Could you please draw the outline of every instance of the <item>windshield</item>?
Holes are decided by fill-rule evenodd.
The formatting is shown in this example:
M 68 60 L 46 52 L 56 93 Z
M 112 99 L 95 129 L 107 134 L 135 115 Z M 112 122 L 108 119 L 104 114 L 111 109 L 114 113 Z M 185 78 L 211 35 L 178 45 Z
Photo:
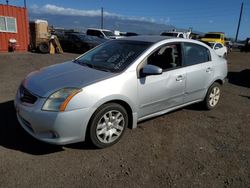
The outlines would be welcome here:
M 218 34 L 207 34 L 203 37 L 205 38 L 209 38 L 220 39 L 221 37 L 220 36 L 222 35 Z
M 79 58 L 74 61 L 84 66 L 87 66 L 92 68 L 110 72 L 120 72 L 124 70 L 126 68 L 144 51 L 153 43 L 146 42 L 132 41 L 130 41 L 113 40 L 108 42 L 107 42 L 88 52 Z
M 101 31 L 107 36 L 114 36 L 115 34 L 113 32 L 109 31 Z
M 164 36 L 168 36 L 177 37 L 178 35 L 178 33 L 163 33 L 160 35 Z

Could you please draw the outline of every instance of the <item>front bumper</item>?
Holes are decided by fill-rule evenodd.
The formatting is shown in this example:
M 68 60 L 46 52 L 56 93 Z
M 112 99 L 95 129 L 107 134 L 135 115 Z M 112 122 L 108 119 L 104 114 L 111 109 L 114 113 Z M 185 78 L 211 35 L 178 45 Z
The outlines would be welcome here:
M 80 109 L 72 110 L 73 111 L 58 112 L 42 111 L 41 108 L 45 101 L 45 99 L 39 99 L 35 104 L 31 105 L 23 103 L 16 97 L 15 101 L 15 105 L 17 117 L 19 122 L 24 129 L 31 135 L 37 139 L 45 142 L 58 145 L 61 145 L 83 141 L 84 141 L 88 123 L 91 116 L 91 113 L 89 108 Z

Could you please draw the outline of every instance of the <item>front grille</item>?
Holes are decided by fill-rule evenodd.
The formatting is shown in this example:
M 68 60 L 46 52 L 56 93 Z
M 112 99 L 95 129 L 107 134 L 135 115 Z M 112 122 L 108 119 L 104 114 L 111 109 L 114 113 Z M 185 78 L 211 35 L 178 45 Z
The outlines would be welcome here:
M 20 94 L 20 100 L 23 102 L 33 104 L 37 101 L 38 98 L 30 92 L 24 87 L 21 85 L 19 90 Z

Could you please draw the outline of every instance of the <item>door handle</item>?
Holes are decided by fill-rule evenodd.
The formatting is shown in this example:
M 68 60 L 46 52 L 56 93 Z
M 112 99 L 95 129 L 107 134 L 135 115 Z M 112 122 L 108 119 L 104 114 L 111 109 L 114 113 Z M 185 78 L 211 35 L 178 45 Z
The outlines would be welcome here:
M 208 73 L 212 72 L 212 68 L 210 67 L 209 66 L 206 70 L 207 74 Z
M 184 77 L 183 75 L 179 75 L 178 77 L 177 75 L 176 81 L 181 81 L 185 78 Z

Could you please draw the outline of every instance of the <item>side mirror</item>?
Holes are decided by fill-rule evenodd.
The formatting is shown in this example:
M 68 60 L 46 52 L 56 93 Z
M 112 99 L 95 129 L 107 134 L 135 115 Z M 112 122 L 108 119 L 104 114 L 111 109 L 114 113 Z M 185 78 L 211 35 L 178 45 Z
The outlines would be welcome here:
M 163 71 L 162 68 L 159 67 L 154 65 L 153 65 L 148 64 L 144 66 L 141 70 L 141 76 L 154 75 L 158 75 L 162 74 Z

